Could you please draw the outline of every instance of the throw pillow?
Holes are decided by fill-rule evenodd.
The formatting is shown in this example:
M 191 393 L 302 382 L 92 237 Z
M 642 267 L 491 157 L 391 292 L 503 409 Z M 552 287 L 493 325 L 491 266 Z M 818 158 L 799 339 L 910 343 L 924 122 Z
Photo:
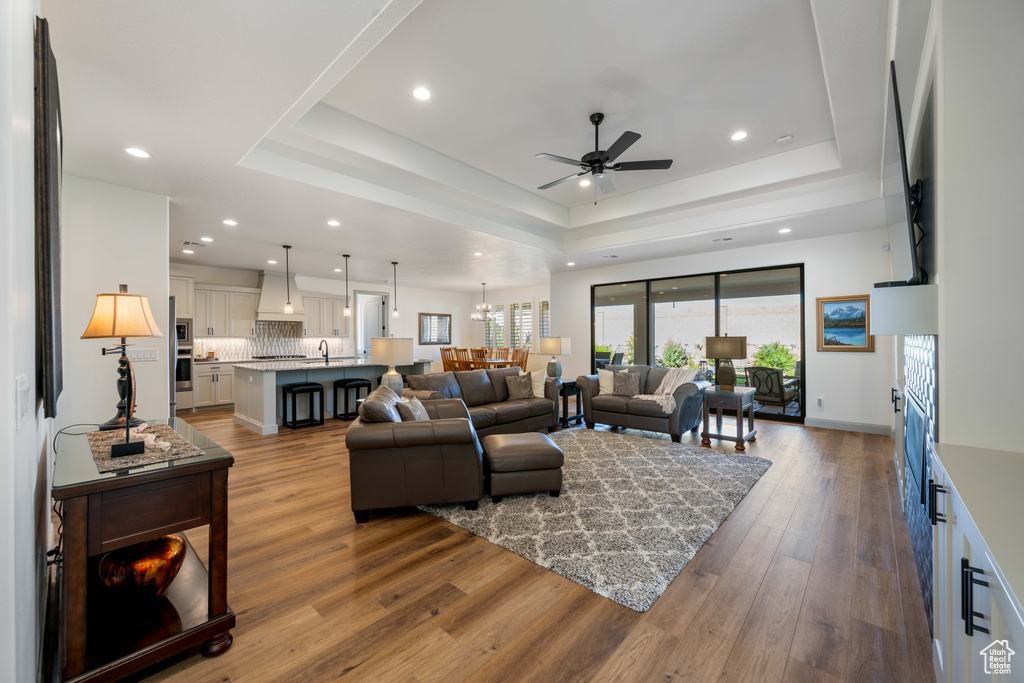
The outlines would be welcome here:
M 533 398 L 533 390 L 531 376 L 532 372 L 515 376 L 506 377 L 505 379 L 509 394 L 509 400 Z
M 609 394 L 614 393 L 614 372 L 607 370 L 599 369 L 597 371 L 599 382 L 599 394 Z
M 424 406 L 418 398 L 413 398 L 406 402 L 401 401 L 395 404 L 403 422 L 420 421 L 429 421 L 430 417 Z
M 531 377 L 533 397 L 540 398 L 545 398 L 546 373 L 546 369 L 545 371 L 533 371 L 530 373 Z
M 400 401 L 400 397 L 392 390 L 386 386 L 382 385 L 371 392 L 360 406 L 358 412 L 360 417 L 366 422 L 401 422 L 402 418 L 394 405 Z
M 632 396 L 637 396 L 640 392 L 640 374 L 624 371 L 614 373 L 614 386 L 613 393 L 617 395 Z

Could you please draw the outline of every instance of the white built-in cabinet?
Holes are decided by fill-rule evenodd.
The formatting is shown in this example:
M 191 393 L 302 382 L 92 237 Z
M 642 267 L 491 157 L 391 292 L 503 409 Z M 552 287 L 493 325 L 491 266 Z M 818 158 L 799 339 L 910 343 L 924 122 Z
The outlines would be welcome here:
M 196 363 L 193 375 L 193 407 L 204 407 L 231 404 L 234 402 L 233 393 L 233 368 L 232 364 L 216 363 L 207 364 Z
M 345 298 L 304 296 L 303 303 L 305 311 L 304 336 L 315 337 L 349 336 L 350 317 L 344 316 Z
M 201 285 L 194 288 L 194 337 L 255 337 L 256 310 L 259 296 L 253 291 L 212 288 L 205 285 Z
M 938 522 L 933 528 L 934 633 L 933 656 L 937 680 L 948 683 L 997 680 L 1024 681 L 1024 614 L 1010 581 L 1017 581 L 1016 590 L 1022 590 L 1021 546 L 1023 542 L 1018 520 L 1019 490 L 1024 483 L 1024 454 L 1003 453 L 981 449 L 937 444 L 938 455 L 933 462 L 933 481 L 937 488 L 934 494 Z M 986 672 L 987 656 L 1004 646 L 1016 653 L 1010 657 L 1011 673 L 996 677 Z
M 229 317 L 230 337 L 255 337 L 256 310 L 258 298 L 256 294 L 237 292 L 229 292 Z
M 190 276 L 178 275 L 170 275 L 169 282 L 169 291 L 170 295 L 175 297 L 176 312 L 175 314 L 177 318 L 194 318 L 193 304 L 194 298 L 194 278 Z

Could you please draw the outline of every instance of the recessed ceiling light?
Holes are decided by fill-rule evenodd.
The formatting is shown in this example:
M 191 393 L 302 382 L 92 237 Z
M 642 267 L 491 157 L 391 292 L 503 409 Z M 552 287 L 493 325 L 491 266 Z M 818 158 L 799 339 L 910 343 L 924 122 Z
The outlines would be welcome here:
M 213 238 L 204 236 L 200 238 L 202 242 L 212 242 L 213 240 Z
M 150 158 L 151 154 L 139 148 L 130 147 L 125 149 L 126 152 L 131 155 L 140 158 Z
M 329 220 L 328 222 L 327 220 L 327 225 L 331 227 L 336 227 L 340 226 L 340 222 L 336 220 Z
M 431 95 L 430 91 L 424 87 L 418 87 L 414 89 L 413 94 L 416 99 L 424 101 L 430 99 Z
M 189 249 L 182 249 L 183 253 L 188 254 L 194 254 L 194 251 Z
M 575 262 L 567 262 L 567 264 L 565 265 L 572 267 L 570 266 L 575 266 Z
M 343 272 L 341 268 L 336 268 L 335 267 L 334 272 L 338 273 Z
M 232 226 L 236 226 L 238 222 L 232 219 L 226 219 L 222 221 L 224 225 Z
M 473 255 L 478 257 L 483 255 L 482 252 L 474 252 L 474 254 Z
M 585 178 L 581 180 L 580 179 L 579 185 L 582 187 L 587 187 L 591 185 L 591 181 L 589 179 Z
M 276 265 L 278 261 L 274 260 L 268 260 L 267 263 L 272 265 Z
M 791 232 L 791 228 L 785 227 L 780 229 L 777 231 L 781 234 L 785 234 Z
M 606 255 L 601 258 L 606 259 L 614 259 L 619 257 L 616 255 Z
M 673 290 L 677 290 L 678 288 L 677 286 L 673 286 L 672 288 Z
M 740 130 L 732 134 L 731 139 L 734 141 L 739 141 L 745 139 L 747 136 L 747 132 Z
M 776 139 L 776 144 L 780 146 L 784 146 L 789 144 L 793 142 L 794 137 L 791 135 L 785 135 Z

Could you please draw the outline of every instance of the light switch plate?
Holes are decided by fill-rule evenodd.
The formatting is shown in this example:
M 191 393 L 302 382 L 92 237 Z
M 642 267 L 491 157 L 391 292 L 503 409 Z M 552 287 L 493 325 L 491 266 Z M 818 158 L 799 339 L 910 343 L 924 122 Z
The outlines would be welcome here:
M 128 351 L 128 357 L 133 363 L 140 362 L 144 362 L 159 361 L 159 349 L 155 348 L 133 348 Z
M 32 398 L 31 383 L 26 375 L 20 375 L 16 377 L 16 411 L 17 429 L 20 430 L 28 420 L 31 414 Z

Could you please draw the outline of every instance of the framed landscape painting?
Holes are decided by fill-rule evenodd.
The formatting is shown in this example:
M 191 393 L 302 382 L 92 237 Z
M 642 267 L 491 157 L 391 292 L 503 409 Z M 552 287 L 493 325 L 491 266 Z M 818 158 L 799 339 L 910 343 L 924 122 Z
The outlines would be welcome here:
M 856 352 L 874 352 L 874 339 L 870 332 L 870 298 L 866 295 L 856 296 L 824 297 L 817 298 L 817 351 Z

